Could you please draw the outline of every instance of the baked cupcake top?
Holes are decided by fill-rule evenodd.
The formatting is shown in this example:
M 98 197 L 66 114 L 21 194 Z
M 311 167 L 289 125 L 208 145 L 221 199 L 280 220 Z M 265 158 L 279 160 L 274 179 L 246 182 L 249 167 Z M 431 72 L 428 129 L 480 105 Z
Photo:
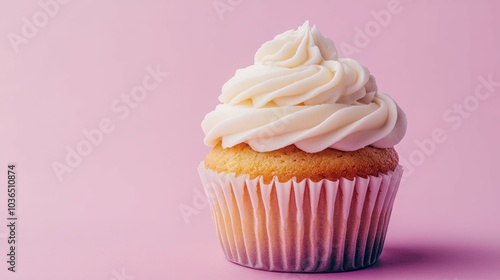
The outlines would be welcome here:
M 204 166 L 219 173 L 233 173 L 237 176 L 247 174 L 253 179 L 260 176 L 267 184 L 275 178 L 281 182 L 286 182 L 294 178 L 298 182 L 307 179 L 317 182 L 323 179 L 335 181 L 342 177 L 351 180 L 357 177 L 377 176 L 382 173 L 386 174 L 390 171 L 394 171 L 398 163 L 398 156 L 394 148 L 378 149 L 369 146 L 355 151 L 341 151 L 334 149 L 328 149 L 315 153 L 307 153 L 292 145 L 273 151 L 261 153 L 256 152 L 244 143 L 223 149 L 220 142 L 209 152 L 204 161 Z
M 206 135 L 204 142 L 211 147 L 221 142 L 223 148 L 232 147 L 245 142 L 254 150 L 260 152 L 274 151 L 292 145 L 308 153 L 315 153 L 331 148 L 343 151 L 353 151 L 368 146 L 380 148 L 390 148 L 400 142 L 406 131 L 406 116 L 392 98 L 386 94 L 378 92 L 375 80 L 366 67 L 351 58 L 338 58 L 336 49 L 332 41 L 321 34 L 315 26 L 310 27 L 307 21 L 296 30 L 290 30 L 278 35 L 274 39 L 263 44 L 256 53 L 254 65 L 236 71 L 235 75 L 224 84 L 219 100 L 223 103 L 206 115 L 202 123 L 202 128 Z

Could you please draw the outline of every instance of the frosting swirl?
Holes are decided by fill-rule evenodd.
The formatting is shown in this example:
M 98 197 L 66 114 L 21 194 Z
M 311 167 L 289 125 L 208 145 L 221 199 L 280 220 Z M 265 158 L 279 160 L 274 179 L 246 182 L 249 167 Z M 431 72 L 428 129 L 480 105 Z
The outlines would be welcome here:
M 202 123 L 206 145 L 213 146 L 222 141 L 222 147 L 230 147 L 246 141 L 254 150 L 261 152 L 274 150 L 293 144 L 304 151 L 313 153 L 329 148 L 347 151 L 357 150 L 369 145 L 381 148 L 389 148 L 398 143 L 406 133 L 406 118 L 404 113 L 388 95 L 378 92 L 375 80 L 366 68 L 356 61 L 348 58 L 338 58 L 336 50 L 331 40 L 323 36 L 307 22 L 296 30 L 287 31 L 262 45 L 255 55 L 255 65 L 236 71 L 235 75 L 224 84 L 219 100 L 223 103 L 207 114 Z
M 307 20 L 303 25 L 296 30 L 290 30 L 276 36 L 274 39 L 263 44 L 256 53 L 255 58 L 255 64 L 286 67 L 290 68 L 302 65 L 312 65 L 321 63 L 324 60 L 337 60 L 337 51 L 332 41 L 321 34 L 314 25 L 311 29 Z

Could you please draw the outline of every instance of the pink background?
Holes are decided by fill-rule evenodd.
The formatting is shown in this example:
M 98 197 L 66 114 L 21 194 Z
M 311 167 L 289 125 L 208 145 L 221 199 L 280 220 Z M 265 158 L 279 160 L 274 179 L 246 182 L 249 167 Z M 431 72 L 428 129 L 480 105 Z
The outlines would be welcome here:
M 500 22 L 498 1 L 420 1 L 400 0 L 398 11 L 384 27 L 375 22 L 373 12 L 386 11 L 389 1 L 256 1 L 233 0 L 203 1 L 75 1 L 51 7 L 53 16 L 44 21 L 43 8 L 35 1 L 0 1 L 0 131 L 0 173 L 5 175 L 8 161 L 18 165 L 18 273 L 8 272 L 6 261 L 6 177 L 0 178 L 0 279 L 70 279 L 74 280 L 171 279 L 500 279 L 500 189 L 498 183 L 499 158 L 500 86 L 491 87 L 489 96 L 479 101 L 473 96 L 482 76 L 500 82 Z M 332 39 L 343 56 L 340 45 L 356 45 L 357 28 L 372 28 L 368 42 L 350 56 L 365 64 L 376 77 L 381 90 L 393 96 L 408 115 L 409 127 L 406 137 L 396 148 L 406 162 L 407 175 L 398 193 L 384 251 L 378 264 L 369 269 L 341 274 L 297 275 L 256 271 L 225 262 L 210 220 L 210 211 L 196 194 L 202 188 L 195 168 L 209 150 L 202 142 L 201 119 L 216 105 L 221 86 L 237 69 L 250 65 L 259 46 L 279 33 L 300 25 L 307 19 Z M 61 183 L 52 168 L 53 162 L 65 163 L 66 145 L 74 149 L 85 139 L 81 130 L 94 130 L 107 117 L 114 127 L 70 173 L 63 174 Z M 148 75 L 147 66 L 170 73 L 125 116 L 113 111 L 112 104 L 124 106 L 120 96 L 127 96 Z M 23 16 L 32 22 L 35 14 L 42 26 L 15 49 L 9 39 L 11 32 L 22 37 Z M 213 4 L 225 3 L 231 9 L 219 16 Z M 452 110 L 465 101 L 469 111 L 462 116 Z M 444 135 L 433 144 L 429 142 L 436 128 Z M 179 209 L 190 207 L 194 213 L 184 220 Z M 418 141 L 427 143 L 424 154 Z

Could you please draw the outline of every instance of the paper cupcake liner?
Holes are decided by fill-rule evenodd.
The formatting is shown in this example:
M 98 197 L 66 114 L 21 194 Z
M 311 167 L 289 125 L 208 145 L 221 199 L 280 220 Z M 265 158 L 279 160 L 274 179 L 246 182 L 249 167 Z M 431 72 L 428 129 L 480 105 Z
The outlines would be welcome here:
M 210 206 L 215 227 L 223 250 L 228 260 L 241 265 L 262 270 L 294 272 L 311 272 L 344 271 L 359 269 L 375 264 L 381 254 L 394 200 L 402 173 L 402 167 L 398 166 L 394 171 L 366 178 L 356 177 L 352 180 L 342 178 L 336 181 L 322 180 L 316 183 L 308 179 L 298 182 L 294 179 L 284 182 L 279 182 L 276 177 L 269 183 L 265 183 L 262 176 L 251 179 L 248 174 L 237 176 L 233 173 L 219 173 L 205 168 L 202 162 L 198 169 Z

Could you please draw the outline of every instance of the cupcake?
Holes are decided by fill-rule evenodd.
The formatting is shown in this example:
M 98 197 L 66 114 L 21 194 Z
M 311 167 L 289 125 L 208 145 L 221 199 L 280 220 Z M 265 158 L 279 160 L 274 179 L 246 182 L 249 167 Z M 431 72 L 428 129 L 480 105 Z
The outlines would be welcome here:
M 402 173 L 394 147 L 404 136 L 406 129 L 406 116 L 390 96 L 378 91 L 375 79 L 364 66 L 352 59 L 338 57 L 334 44 L 307 22 L 295 30 L 289 30 L 264 43 L 256 53 L 254 65 L 236 71 L 235 75 L 224 84 L 219 100 L 223 103 L 206 115 L 202 123 L 206 145 L 213 147 L 198 169 L 209 202 L 216 231 L 226 257 L 229 261 L 248 267 L 265 270 L 291 272 L 313 272 L 346 271 L 367 267 L 375 263 L 381 254 L 395 197 Z

